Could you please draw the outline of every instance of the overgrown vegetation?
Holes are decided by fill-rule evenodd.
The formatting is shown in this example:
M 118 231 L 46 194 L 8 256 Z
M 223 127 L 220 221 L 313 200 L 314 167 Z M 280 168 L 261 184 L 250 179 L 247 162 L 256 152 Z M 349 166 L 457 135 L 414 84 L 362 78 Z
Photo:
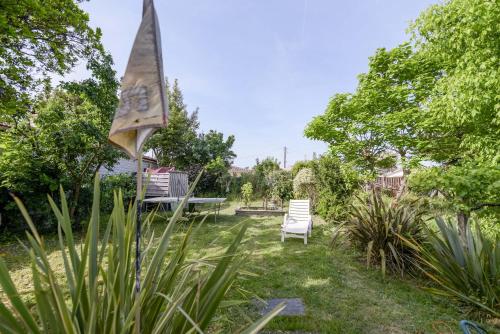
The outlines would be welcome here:
M 12 193 L 33 205 L 28 209 L 40 228 L 54 229 L 55 225 L 50 216 L 50 210 L 45 197 L 47 193 L 57 198 L 57 187 L 62 184 L 67 190 L 66 196 L 69 198 L 70 214 L 77 222 L 89 216 L 92 179 L 100 167 L 112 167 L 120 155 L 107 141 L 107 135 L 117 103 L 117 89 L 118 85 L 112 65 L 112 58 L 108 55 L 104 54 L 95 56 L 88 61 L 88 68 L 92 71 L 93 78 L 77 82 L 63 83 L 57 89 L 53 90 L 33 101 L 30 112 L 10 123 L 10 128 L 0 132 L 0 187 L 3 191 Z M 10 198 L 6 197 L 4 202 L 0 204 L 4 224 L 12 230 L 18 229 L 22 226 L 18 211 Z
M 282 203 L 292 198 L 293 194 L 293 181 L 291 175 L 291 173 L 285 170 L 277 170 L 270 172 L 267 176 L 267 182 L 269 186 L 269 197 L 274 201 L 278 200 Z
M 208 265 L 211 259 L 187 260 L 187 254 L 192 243 L 193 225 L 188 228 L 180 244 L 174 250 L 169 249 L 175 225 L 181 215 L 186 199 L 181 203 L 159 239 L 155 239 L 148 228 L 144 236 L 146 245 L 141 263 L 142 275 L 140 294 L 137 298 L 135 292 L 134 251 L 134 238 L 136 227 L 136 205 L 132 205 L 125 209 L 121 192 L 115 193 L 114 207 L 104 233 L 100 234 L 100 195 L 98 176 L 95 181 L 92 213 L 84 243 L 80 250 L 75 241 L 69 211 L 64 192 L 61 187 L 61 208 L 49 197 L 50 204 L 58 221 L 59 250 L 64 262 L 65 280 L 58 280 L 48 257 L 44 242 L 20 200 L 16 200 L 30 228 L 28 235 L 31 264 L 36 305 L 32 310 L 21 300 L 4 262 L 0 258 L 0 284 L 9 300 L 11 309 L 0 301 L 0 330 L 10 333 L 49 333 L 53 332 L 68 333 L 98 332 L 107 333 L 134 333 L 136 311 L 140 313 L 140 327 L 142 333 L 183 333 L 202 332 L 209 326 L 220 304 L 233 284 L 246 257 L 237 251 L 247 227 L 242 227 L 222 258 Z M 280 305 L 259 321 L 249 326 L 243 333 L 257 333 L 284 305 Z M 153 213 L 144 218 L 146 226 L 150 223 Z

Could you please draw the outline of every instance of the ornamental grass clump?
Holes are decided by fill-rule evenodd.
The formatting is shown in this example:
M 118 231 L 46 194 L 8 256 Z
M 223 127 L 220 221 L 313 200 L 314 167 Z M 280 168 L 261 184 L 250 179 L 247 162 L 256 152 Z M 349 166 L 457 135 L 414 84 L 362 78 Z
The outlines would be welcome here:
M 425 275 L 437 284 L 437 288 L 429 288 L 431 292 L 451 298 L 466 306 L 470 310 L 500 318 L 500 235 L 490 238 L 484 237 L 478 222 L 473 230 L 470 223 L 466 227 L 465 239 L 461 237 L 456 224 L 451 221 L 446 222 L 441 218 L 435 218 L 440 231 L 428 231 L 429 236 L 427 242 L 423 244 L 410 240 L 406 241 L 419 253 L 420 267 Z
M 30 228 L 28 237 L 34 288 L 35 306 L 30 308 L 21 298 L 3 260 L 0 257 L 0 284 L 9 303 L 0 302 L 0 333 L 130 333 L 134 331 L 136 310 L 140 307 L 140 321 L 141 333 L 203 333 L 211 323 L 217 310 L 239 273 L 239 268 L 245 257 L 238 249 L 246 228 L 242 228 L 224 255 L 214 262 L 207 258 L 190 260 L 186 257 L 192 241 L 193 227 L 189 227 L 180 243 L 172 248 L 171 243 L 174 228 L 193 189 L 194 184 L 176 211 L 160 237 L 156 238 L 149 227 L 153 214 L 145 216 L 144 250 L 141 264 L 142 278 L 139 298 L 135 297 L 134 238 L 136 222 L 136 205 L 130 205 L 127 211 L 124 206 L 121 191 L 115 192 L 113 210 L 105 228 L 101 231 L 99 176 L 95 181 L 92 211 L 84 241 L 81 246 L 77 246 L 71 227 L 71 221 L 63 190 L 61 189 L 61 208 L 49 197 L 50 204 L 57 219 L 60 253 L 63 260 L 65 277 L 59 280 L 49 258 L 44 242 L 19 199 L 15 199 Z M 246 329 L 243 333 L 255 333 L 282 309 L 282 304 Z
M 410 238 L 417 243 L 423 241 L 423 230 L 424 224 L 423 217 L 424 213 L 417 200 L 405 205 L 397 204 L 394 200 L 384 201 L 381 194 L 374 190 L 364 199 L 357 197 L 357 202 L 351 205 L 347 222 L 339 226 L 334 234 L 334 243 L 340 233 L 344 233 L 352 244 L 366 254 L 366 261 L 368 268 L 372 265 L 380 265 L 382 273 L 385 276 L 387 270 L 393 273 L 397 273 L 402 276 L 415 268 L 416 251 L 406 243 L 401 237 Z

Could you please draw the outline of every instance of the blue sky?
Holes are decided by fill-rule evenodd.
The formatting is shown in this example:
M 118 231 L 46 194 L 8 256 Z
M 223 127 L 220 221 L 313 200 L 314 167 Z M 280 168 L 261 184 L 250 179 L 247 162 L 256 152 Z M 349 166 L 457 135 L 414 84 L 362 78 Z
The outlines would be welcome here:
M 434 1 L 422 0 L 245 0 L 155 0 L 162 37 L 165 74 L 169 79 L 178 78 L 189 110 L 200 107 L 199 116 L 203 132 L 212 129 L 237 136 L 234 149 L 238 156 L 234 164 L 242 167 L 254 165 L 255 159 L 273 155 L 283 162 L 283 145 L 288 147 L 288 164 L 311 157 L 313 152 L 322 153 L 328 148 L 324 143 L 311 141 L 303 137 L 303 129 L 312 117 L 323 112 L 331 96 L 338 92 L 352 92 L 355 88 L 358 74 L 367 70 L 368 57 L 379 47 L 391 48 L 408 38 L 405 33 L 409 22 Z M 141 18 L 142 0 L 93 0 L 81 6 L 89 13 L 91 25 L 103 29 L 103 45 L 113 55 L 118 75 L 123 75 L 133 40 Z M 77 78 L 86 75 L 80 66 L 68 77 Z

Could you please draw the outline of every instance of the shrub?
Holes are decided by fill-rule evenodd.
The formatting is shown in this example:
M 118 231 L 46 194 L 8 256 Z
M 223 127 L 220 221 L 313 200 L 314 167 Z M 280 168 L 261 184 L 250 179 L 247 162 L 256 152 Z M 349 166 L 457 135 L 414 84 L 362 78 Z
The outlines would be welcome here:
M 267 181 L 269 185 L 270 190 L 269 194 L 272 199 L 278 199 L 282 201 L 286 201 L 293 197 L 293 181 L 290 172 L 283 170 L 277 170 L 270 173 L 267 177 Z
M 267 197 L 270 189 L 267 180 L 267 176 L 272 172 L 280 169 L 279 163 L 276 158 L 268 157 L 261 161 L 257 160 L 255 165 L 253 169 L 255 174 L 254 190 L 258 196 Z
M 302 168 L 295 177 L 293 181 L 293 185 L 294 197 L 298 199 L 303 198 L 309 198 L 314 205 L 316 197 L 316 182 L 314 174 L 312 168 Z
M 103 212 L 111 212 L 113 208 L 114 204 L 114 192 L 120 188 L 126 207 L 130 201 L 134 200 L 136 191 L 136 187 L 135 178 L 133 175 L 126 173 L 104 176 L 101 181 L 102 196 L 101 203 L 101 208 Z
M 423 241 L 423 216 L 424 212 L 420 207 L 418 202 L 414 202 L 408 205 L 398 205 L 392 200 L 386 202 L 378 192 L 372 191 L 364 201 L 358 197 L 359 203 L 351 204 L 349 220 L 345 224 L 345 231 L 349 240 L 358 248 L 366 254 L 366 260 L 368 268 L 371 264 L 380 264 L 382 273 L 385 277 L 386 270 L 402 275 L 415 267 L 416 253 L 413 247 L 409 246 L 402 238 L 411 239 L 418 243 Z M 336 239 L 340 227 L 334 235 L 334 242 Z
M 251 172 L 246 172 L 248 173 L 243 173 L 239 176 L 232 176 L 230 180 L 230 192 L 229 197 L 234 198 L 240 198 L 241 190 L 241 188 L 245 183 L 250 182 L 255 190 L 256 179 L 255 181 L 255 173 Z
M 58 222 L 60 249 L 65 271 L 64 278 L 58 279 L 49 258 L 42 239 L 21 202 L 16 200 L 31 230 L 28 239 L 31 246 L 30 253 L 36 305 L 31 309 L 22 301 L 9 273 L 4 261 L 0 258 L 0 284 L 9 300 L 9 307 L 0 301 L 0 328 L 2 332 L 15 333 L 130 333 L 134 330 L 136 309 L 140 310 L 141 333 L 184 333 L 203 332 L 208 326 L 221 302 L 237 276 L 239 265 L 246 259 L 236 252 L 246 230 L 243 226 L 232 244 L 214 266 L 198 260 L 188 261 L 186 257 L 191 243 L 192 227 L 188 228 L 178 247 L 170 251 L 170 243 L 175 225 L 181 214 L 185 203 L 193 187 L 174 214 L 155 247 L 150 243 L 144 250 L 141 266 L 143 274 L 139 299 L 135 297 L 135 283 L 133 242 L 136 222 L 135 205 L 125 210 L 121 192 L 115 193 L 114 200 L 115 205 L 104 233 L 100 235 L 100 202 L 99 179 L 96 176 L 91 217 L 83 246 L 77 247 L 71 228 L 68 205 L 61 188 L 61 209 L 49 198 L 50 203 Z M 285 306 L 281 305 L 247 329 L 245 333 L 255 333 Z M 152 218 L 150 214 L 145 220 L 145 240 L 154 240 L 147 227 Z
M 361 178 L 355 168 L 351 164 L 343 163 L 338 157 L 328 154 L 323 156 L 319 159 L 314 161 L 312 166 L 315 177 L 318 194 L 317 202 L 314 210 L 327 221 L 344 221 L 348 213 L 346 209 L 348 203 L 351 199 L 354 192 L 358 189 L 361 182 Z
M 253 187 L 251 183 L 250 182 L 246 182 L 241 188 L 241 191 L 242 197 L 246 207 L 249 207 L 252 197 L 253 193 Z
M 429 289 L 434 293 L 452 298 L 463 304 L 496 317 L 500 317 L 500 237 L 498 233 L 494 240 L 484 237 L 478 223 L 473 231 L 469 223 L 466 228 L 466 239 L 464 243 L 459 234 L 456 223 L 446 222 L 441 218 L 435 218 L 440 232 L 428 231 L 429 235 L 427 243 L 423 245 L 413 240 L 407 240 L 408 244 L 418 251 L 422 270 L 429 278 L 438 284 L 438 288 Z
M 295 177 L 301 169 L 306 168 L 313 168 L 313 166 L 315 162 L 314 160 L 311 160 L 307 161 L 297 161 L 292 167 L 291 171 L 292 177 Z

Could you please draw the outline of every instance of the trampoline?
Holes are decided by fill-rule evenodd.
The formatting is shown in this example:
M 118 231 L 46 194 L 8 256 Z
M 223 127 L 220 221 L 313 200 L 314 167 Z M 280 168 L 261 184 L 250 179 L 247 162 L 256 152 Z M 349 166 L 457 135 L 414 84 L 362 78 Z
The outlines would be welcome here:
M 187 201 L 188 204 L 214 204 L 215 222 L 220 212 L 221 205 L 227 198 L 210 198 L 194 197 L 190 197 Z M 173 204 L 180 203 L 185 197 L 153 197 L 149 198 L 143 200 L 144 203 L 163 204 Z

